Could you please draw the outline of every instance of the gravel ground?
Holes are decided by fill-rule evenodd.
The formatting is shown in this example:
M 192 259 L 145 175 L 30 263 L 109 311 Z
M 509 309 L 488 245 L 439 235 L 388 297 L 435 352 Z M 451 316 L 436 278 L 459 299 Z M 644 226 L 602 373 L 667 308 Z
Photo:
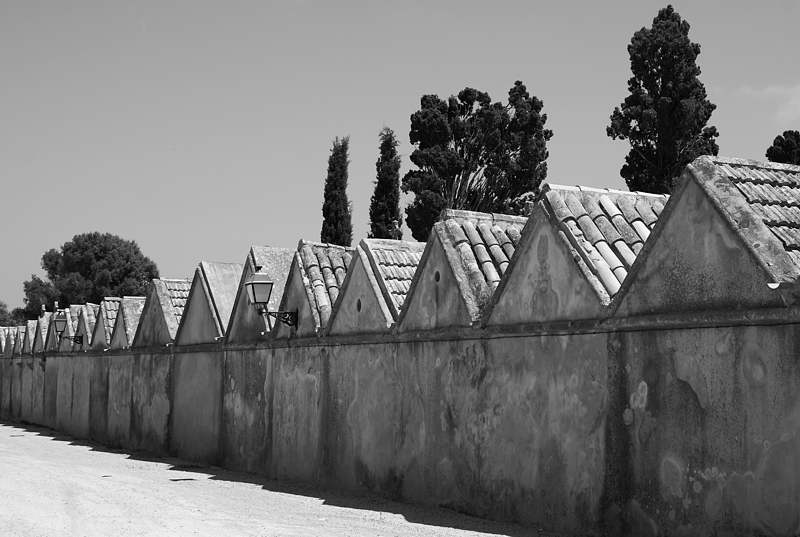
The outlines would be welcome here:
M 77 442 L 46 429 L 0 424 L 0 535 L 25 537 L 78 536 L 254 536 L 467 536 L 484 535 L 545 536 L 535 530 L 514 525 L 494 523 L 445 510 L 404 504 L 373 497 L 348 496 L 320 491 L 307 486 L 262 480 L 255 476 L 212 468 L 192 467 L 174 459 L 149 459 Z

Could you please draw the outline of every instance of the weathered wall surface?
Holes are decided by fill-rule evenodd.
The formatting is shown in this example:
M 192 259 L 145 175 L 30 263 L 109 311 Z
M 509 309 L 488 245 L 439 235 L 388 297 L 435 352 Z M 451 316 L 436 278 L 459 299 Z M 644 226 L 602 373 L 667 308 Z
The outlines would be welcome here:
M 133 364 L 133 355 L 127 354 L 119 356 L 108 356 L 107 415 L 107 426 L 106 435 L 109 445 L 116 447 L 130 447 L 131 403 Z
M 521 521 L 568 534 L 693 535 L 791 535 L 800 530 L 800 370 L 797 360 L 800 328 L 789 318 L 756 323 L 757 313 L 743 312 L 739 321 L 701 326 L 578 327 L 571 333 L 498 333 L 471 329 L 425 338 L 303 340 L 267 347 L 219 349 L 203 347 L 146 352 L 116 351 L 0 361 L 0 411 L 24 408 L 24 367 L 32 366 L 29 421 L 54 425 L 80 438 L 94 438 L 115 446 L 165 453 L 283 479 L 295 479 L 374 491 L 397 498 L 443 505 L 481 516 Z
M 751 326 L 631 333 L 619 335 L 619 351 L 629 358 L 628 390 L 630 398 L 622 416 L 631 446 L 631 487 L 636 504 L 634 520 L 638 527 L 656 527 L 666 534 L 708 535 L 720 532 L 751 532 L 761 535 L 795 535 L 800 529 L 800 366 L 797 361 L 800 330 L 797 325 L 755 327 Z
M 272 351 L 263 350 L 229 350 L 224 353 L 224 360 L 222 404 L 222 425 L 222 464 L 228 468 L 251 472 L 268 473 L 272 423 L 268 418 L 268 412 L 271 413 L 272 395 Z
M 21 406 L 26 395 L 22 391 L 22 382 L 23 368 L 22 359 L 18 357 L 12 360 L 12 369 L 11 374 L 12 378 L 11 383 L 11 393 L 10 416 L 14 419 L 21 419 Z
M 13 366 L 12 361 L 7 359 L 0 358 L 0 417 L 6 418 L 10 417 L 11 411 L 11 387 L 12 377 L 11 373 Z
M 19 418 L 26 421 L 30 421 L 32 417 L 33 378 L 33 359 L 30 355 L 20 358 L 21 366 L 21 378 L 20 397 Z
M 73 394 L 72 390 L 73 384 L 72 378 L 74 366 L 74 362 L 71 356 L 63 355 L 54 355 L 55 360 L 58 364 L 57 371 L 58 371 L 56 397 L 57 397 L 56 420 L 57 427 L 60 431 L 69 432 L 71 427 L 72 413 L 72 400 Z
M 32 382 L 31 405 L 31 412 L 30 421 L 33 423 L 42 424 L 45 420 L 45 413 L 44 409 L 45 399 L 45 359 L 39 356 L 32 357 Z
M 57 417 L 58 401 L 57 397 L 58 383 L 58 357 L 51 356 L 43 358 L 45 370 L 44 399 L 44 414 L 42 424 L 48 427 L 57 428 Z
M 169 433 L 168 428 L 171 408 L 170 389 L 172 356 L 168 354 L 134 354 L 132 364 L 130 418 L 130 447 L 157 453 L 167 453 L 169 448 Z
M 211 464 L 218 464 L 220 456 L 220 431 L 222 404 L 223 362 L 223 353 L 218 351 L 175 353 L 172 388 L 172 422 L 170 438 L 170 451 L 183 459 Z
M 110 357 L 104 354 L 99 355 L 87 355 L 89 362 L 89 389 L 90 393 L 89 400 L 89 439 L 104 443 L 109 443 L 108 428 L 108 409 L 109 405 L 108 390 L 108 381 Z

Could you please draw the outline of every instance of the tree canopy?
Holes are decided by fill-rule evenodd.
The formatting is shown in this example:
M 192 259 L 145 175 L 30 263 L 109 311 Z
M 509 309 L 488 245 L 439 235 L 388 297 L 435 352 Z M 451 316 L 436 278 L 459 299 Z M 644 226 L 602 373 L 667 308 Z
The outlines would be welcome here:
M 24 283 L 25 301 L 24 311 L 28 318 L 34 318 L 40 314 L 42 304 L 50 308 L 55 300 L 65 305 L 92 302 L 98 303 L 106 296 L 143 295 L 150 280 L 158 277 L 158 270 L 154 262 L 142 254 L 136 242 L 123 239 L 113 234 L 93 232 L 76 235 L 58 249 L 50 249 L 42 255 L 41 264 L 47 275 L 47 281 L 35 275 Z
M 509 90 L 507 103 L 492 102 L 488 93 L 468 87 L 445 101 L 436 95 L 424 95 L 420 102 L 420 109 L 411 116 L 410 140 L 415 148 L 410 157 L 416 168 L 408 172 L 402 180 L 402 191 L 414 193 L 414 201 L 406 208 L 407 222 L 415 239 L 425 241 L 441 210 L 449 208 L 521 214 L 524 210 L 525 201 L 536 195 L 540 184 L 546 177 L 547 142 L 554 133 L 545 127 L 547 116 L 542 113 L 543 103 L 529 92 L 520 80 Z
M 402 239 L 400 207 L 400 180 L 399 173 L 401 162 L 397 150 L 398 142 L 393 131 L 389 128 L 384 128 L 379 135 L 380 145 L 379 149 L 380 154 L 376 164 L 376 179 L 374 192 L 370 204 L 370 238 Z
M 343 246 L 350 246 L 352 239 L 351 207 L 347 197 L 348 169 L 349 161 L 348 157 L 349 137 L 338 138 L 334 140 L 328 162 L 328 167 L 324 190 L 324 200 L 322 210 L 323 218 L 320 241 Z
M 26 319 L 20 307 L 11 312 L 9 312 L 7 304 L 0 300 L 0 326 L 16 326 L 20 324 Z
M 685 166 L 699 156 L 706 154 L 716 155 L 719 149 L 715 140 L 718 135 L 716 127 L 706 126 L 716 106 L 708 100 L 705 88 L 698 78 L 701 72 L 696 62 L 701 46 L 688 38 L 690 26 L 670 5 L 659 11 L 650 28 L 643 28 L 635 33 L 628 47 L 632 76 L 628 82 L 629 94 L 620 106 L 613 111 L 606 134 L 613 139 L 628 140 L 631 147 L 620 173 L 630 189 L 656 193 L 670 193 L 674 182 Z
M 773 162 L 798 165 L 800 162 L 800 133 L 796 130 L 786 130 L 782 135 L 778 135 L 774 140 L 772 144 L 766 151 L 766 157 Z

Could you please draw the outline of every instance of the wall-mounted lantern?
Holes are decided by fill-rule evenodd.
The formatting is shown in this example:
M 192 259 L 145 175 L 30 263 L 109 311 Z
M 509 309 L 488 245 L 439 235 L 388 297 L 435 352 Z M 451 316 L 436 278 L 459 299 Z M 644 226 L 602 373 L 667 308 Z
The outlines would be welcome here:
M 66 310 L 56 310 L 54 313 L 54 326 L 60 340 L 66 338 L 70 340 L 77 345 L 82 345 L 83 341 L 83 336 L 64 336 L 63 333 L 65 330 L 68 322 Z
M 298 319 L 298 311 L 278 311 L 272 312 L 268 310 L 268 304 L 274 284 L 267 275 L 261 274 L 254 274 L 251 279 L 247 280 L 244 284 L 248 294 L 249 302 L 254 305 L 260 314 L 266 316 L 267 318 L 271 317 L 288 326 L 296 326 Z

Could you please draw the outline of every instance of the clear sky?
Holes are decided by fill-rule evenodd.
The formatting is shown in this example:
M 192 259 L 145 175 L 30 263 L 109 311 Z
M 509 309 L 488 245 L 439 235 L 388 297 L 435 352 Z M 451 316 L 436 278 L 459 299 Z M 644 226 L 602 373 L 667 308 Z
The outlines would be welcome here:
M 41 253 L 87 231 L 111 232 L 136 241 L 166 277 L 189 276 L 200 260 L 242 262 L 251 244 L 295 247 L 299 238 L 319 239 L 323 185 L 332 138 L 351 135 L 350 193 L 356 242 L 366 235 L 379 132 L 384 125 L 397 131 L 407 171 L 409 117 L 425 93 L 449 95 L 468 85 L 486 91 L 500 101 L 517 78 L 543 101 L 554 136 L 550 144 L 549 181 L 556 183 L 625 188 L 618 174 L 627 146 L 605 137 L 608 114 L 624 98 L 629 69 L 626 47 L 634 31 L 650 23 L 663 3 L 639 0 L 626 2 L 442 1 L 303 1 L 52 1 L 20 0 L 0 2 L 0 198 L 4 215 L 0 229 L 0 298 L 11 307 L 22 305 L 22 281 L 39 272 Z M 760 159 L 776 134 L 800 126 L 800 71 L 797 67 L 799 2 L 789 1 L 720 1 L 676 1 L 675 8 L 692 24 L 691 38 L 703 46 L 699 61 L 710 98 L 718 107 L 710 121 L 720 129 L 720 154 Z

